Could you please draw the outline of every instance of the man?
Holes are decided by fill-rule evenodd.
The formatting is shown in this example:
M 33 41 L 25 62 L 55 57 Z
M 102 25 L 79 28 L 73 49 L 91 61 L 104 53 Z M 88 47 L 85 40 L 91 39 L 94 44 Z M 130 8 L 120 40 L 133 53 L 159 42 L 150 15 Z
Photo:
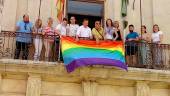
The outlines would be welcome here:
M 101 24 L 100 21 L 95 21 L 95 28 L 92 29 L 92 34 L 96 41 L 96 44 L 99 44 L 100 40 L 104 40 L 104 31 L 102 27 L 101 28 Z
M 30 33 L 32 32 L 33 25 L 29 20 L 29 15 L 25 14 L 23 17 L 23 20 L 18 22 L 16 26 L 16 30 L 15 31 L 17 32 L 16 35 L 17 33 L 16 38 L 16 47 L 14 59 L 19 59 L 21 49 L 23 53 L 22 54 L 22 58 L 23 60 L 27 60 L 28 58 L 29 53 L 29 49 L 28 49 L 31 42 L 32 42 L 31 35 Z
M 76 41 L 79 41 L 80 39 L 87 40 L 92 39 L 91 27 L 90 29 L 88 26 L 89 20 L 88 19 L 84 19 L 83 21 L 83 25 L 78 28 L 76 35 Z
M 68 28 L 67 24 L 68 24 L 67 18 L 64 18 L 62 22 L 62 23 L 57 25 L 55 33 L 60 36 L 56 37 L 56 46 L 55 44 L 56 48 L 56 52 L 58 61 L 63 61 L 62 58 L 62 56 L 60 48 L 60 37 L 63 36 L 68 36 Z
M 69 35 L 70 37 L 74 37 L 75 39 L 77 30 L 79 27 L 79 26 L 80 25 L 76 24 L 76 19 L 73 15 L 70 19 L 69 30 Z
M 136 44 L 134 43 L 139 40 L 139 36 L 137 32 L 134 32 L 134 25 L 129 25 L 129 33 L 126 37 L 126 54 L 127 64 L 130 64 L 131 63 L 133 67 L 135 65 L 137 60 L 136 59 L 136 55 L 135 57 L 138 48 Z M 131 61 L 133 62 L 130 62 Z
M 56 34 L 60 35 L 61 36 L 68 36 L 68 28 L 67 24 L 68 24 L 67 18 L 64 18 L 61 24 L 58 24 L 56 27 Z

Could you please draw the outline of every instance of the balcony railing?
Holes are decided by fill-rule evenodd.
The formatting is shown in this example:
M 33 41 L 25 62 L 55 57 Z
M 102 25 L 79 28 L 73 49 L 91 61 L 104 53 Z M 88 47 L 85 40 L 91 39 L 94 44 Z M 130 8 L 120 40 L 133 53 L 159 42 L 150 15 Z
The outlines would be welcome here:
M 125 47 L 126 61 L 129 67 L 142 68 L 150 69 L 169 70 L 170 68 L 170 45 L 166 44 L 155 44 L 151 43 L 135 42 L 126 42 L 125 45 Z M 58 54 L 60 49 L 58 48 L 57 47 L 56 38 L 58 37 L 55 35 L 47 36 L 36 34 L 18 33 L 3 31 L 0 34 L 0 59 L 14 59 L 16 48 L 16 37 L 29 38 L 30 35 L 32 39 L 32 43 L 30 43 L 28 47 L 29 51 L 28 58 L 27 60 L 34 60 L 35 46 L 33 42 L 37 36 L 41 39 L 43 43 L 42 42 L 42 46 L 43 44 L 41 54 L 39 59 L 40 61 L 57 62 L 59 61 L 60 55 L 56 55 Z M 50 47 L 49 45 L 51 51 L 50 52 L 50 53 L 48 61 L 45 57 L 45 53 L 46 49 L 44 45 L 46 45 L 45 44 L 44 40 L 47 39 L 54 41 L 53 43 L 52 41 L 52 46 Z M 19 57 L 19 60 L 23 60 L 22 59 L 23 50 L 21 50 L 21 53 Z

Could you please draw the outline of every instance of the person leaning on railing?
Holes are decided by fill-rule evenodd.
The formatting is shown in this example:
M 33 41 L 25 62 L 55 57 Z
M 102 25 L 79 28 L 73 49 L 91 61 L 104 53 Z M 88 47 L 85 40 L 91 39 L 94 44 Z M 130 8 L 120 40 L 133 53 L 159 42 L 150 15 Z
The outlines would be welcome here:
M 144 25 L 142 25 L 141 28 L 141 33 L 140 37 L 139 50 L 141 51 L 139 51 L 141 55 L 140 61 L 142 62 L 139 62 L 143 65 L 147 65 L 148 62 L 149 64 L 148 58 L 149 60 L 149 56 L 152 55 L 147 53 L 150 51 L 150 47 L 148 43 L 152 42 L 151 41 L 151 34 L 147 32 L 146 26 Z
M 154 67 L 157 67 L 155 68 L 160 67 L 161 64 L 162 66 L 162 61 L 163 61 L 161 57 L 162 57 L 162 49 L 160 45 L 161 43 L 162 45 L 163 37 L 163 32 L 161 31 L 160 30 L 158 25 L 156 23 L 153 27 L 152 40 L 153 45 L 152 48 L 153 57 Z
M 51 51 L 54 41 L 54 36 L 55 34 L 53 26 L 53 20 L 50 16 L 50 18 L 48 18 L 47 25 L 48 26 L 44 27 L 43 32 L 44 38 L 45 52 L 45 61 L 49 61 L 50 59 L 50 53 L 52 50 Z
M 126 37 L 126 56 L 127 64 L 129 64 L 129 66 L 135 66 L 137 64 L 136 60 L 137 62 L 136 54 L 138 50 L 138 48 L 136 42 L 137 41 L 139 40 L 139 36 L 137 32 L 134 32 L 134 25 L 129 25 L 129 33 Z
M 68 34 L 69 32 L 69 36 L 75 38 L 76 36 L 77 31 L 79 27 L 78 23 L 77 25 L 76 22 L 76 18 L 73 16 L 71 16 L 70 20 L 70 24 L 67 26 L 69 26 L 68 30 L 69 28 L 68 32 L 69 30 Z
M 37 19 L 33 28 L 33 34 L 35 35 L 34 40 L 35 51 L 34 55 L 34 59 L 35 61 L 39 61 L 40 59 L 40 57 L 42 49 L 43 43 L 42 34 L 43 30 L 42 21 L 41 19 Z
M 19 59 L 20 53 L 22 49 L 22 59 L 27 60 L 28 58 L 29 53 L 29 49 L 28 49 L 31 42 L 32 44 L 32 40 L 31 36 L 33 25 L 29 20 L 29 15 L 25 14 L 23 17 L 23 20 L 18 22 L 17 22 L 15 31 L 16 33 L 16 46 L 14 59 Z
M 56 45 L 55 46 L 57 47 L 55 47 L 58 61 L 62 61 L 62 56 L 60 46 L 60 37 L 62 36 L 68 36 L 69 32 L 68 34 L 68 24 L 67 26 L 68 21 L 67 18 L 64 18 L 61 24 L 58 24 L 55 29 L 55 35 L 56 33 L 59 37 L 56 37 L 56 43 L 55 41 Z
M 93 38 L 92 35 L 91 28 L 88 27 L 89 21 L 89 20 L 85 18 L 83 21 L 83 25 L 78 28 L 76 35 L 76 41 L 83 40 L 89 40 Z
M 111 19 L 107 19 L 106 21 L 105 34 L 104 32 L 105 36 L 105 40 L 110 41 L 116 41 L 118 37 L 117 31 L 119 31 L 113 27 L 113 23 Z M 115 37 L 113 36 L 115 33 Z
M 99 44 L 100 42 L 100 40 L 104 40 L 104 30 L 101 26 L 101 22 L 98 20 L 96 21 L 95 22 L 95 26 L 92 30 L 92 34 L 95 40 L 96 40 L 96 44 Z
M 121 35 L 124 35 L 120 32 L 122 32 L 119 27 L 119 21 L 115 21 L 113 22 L 113 26 L 117 31 L 118 36 L 116 40 L 117 41 L 123 41 L 123 36 Z M 116 33 L 115 34 L 114 32 L 113 37 L 116 38 Z

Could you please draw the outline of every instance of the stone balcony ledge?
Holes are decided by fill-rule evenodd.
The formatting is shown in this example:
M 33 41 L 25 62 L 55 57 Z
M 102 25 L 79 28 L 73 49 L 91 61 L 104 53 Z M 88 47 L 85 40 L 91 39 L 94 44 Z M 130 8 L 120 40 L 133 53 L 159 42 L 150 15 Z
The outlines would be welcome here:
M 127 80 L 138 81 L 136 80 L 160 82 L 165 82 L 170 83 L 170 71 L 164 70 L 145 69 L 139 68 L 128 68 L 128 71 L 126 71 L 114 68 L 115 67 L 109 67 L 97 66 L 80 68 L 75 71 L 71 73 L 67 73 L 63 64 L 64 63 L 50 62 L 37 62 L 26 60 L 28 61 L 21 60 L 5 59 L 1 59 L 0 62 L 0 72 L 3 74 L 19 74 L 21 75 L 38 74 L 43 78 L 52 78 L 52 80 L 56 80 L 54 79 L 60 80 L 61 77 L 62 78 L 69 78 L 67 79 L 61 79 L 62 80 L 66 80 L 63 82 L 78 82 L 82 80 L 88 80 L 92 81 L 103 80 L 122 79 Z

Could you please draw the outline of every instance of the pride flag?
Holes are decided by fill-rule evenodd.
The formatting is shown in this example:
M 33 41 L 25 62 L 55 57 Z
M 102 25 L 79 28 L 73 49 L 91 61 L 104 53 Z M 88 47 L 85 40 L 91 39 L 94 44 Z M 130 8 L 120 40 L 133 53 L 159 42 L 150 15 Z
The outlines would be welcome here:
M 121 68 L 127 70 L 127 66 L 125 63 L 125 55 L 124 51 L 123 42 L 103 41 L 99 42 L 101 43 L 97 45 L 95 41 L 87 40 L 81 40 L 77 42 L 76 42 L 74 38 L 70 37 L 63 37 L 61 38 L 62 46 L 62 53 L 64 61 L 64 63 L 68 72 L 71 72 L 75 70 L 76 68 L 91 65 L 100 65 L 113 66 Z

